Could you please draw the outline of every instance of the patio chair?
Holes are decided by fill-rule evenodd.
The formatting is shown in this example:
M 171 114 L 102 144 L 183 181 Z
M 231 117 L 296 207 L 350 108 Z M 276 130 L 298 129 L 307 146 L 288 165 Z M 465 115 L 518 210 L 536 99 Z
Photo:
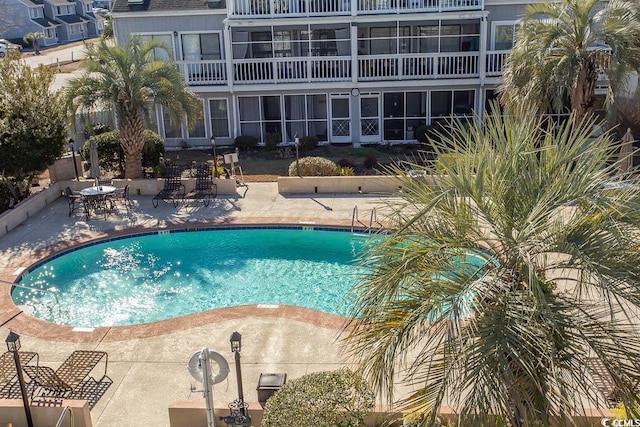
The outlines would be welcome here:
M 55 370 L 46 366 L 23 366 L 24 371 L 34 383 L 36 387 L 41 387 L 45 390 L 47 394 L 57 397 L 66 397 L 71 393 L 80 389 L 88 382 L 99 383 L 106 379 L 110 379 L 107 375 L 108 356 L 106 352 L 100 351 L 93 351 L 79 350 L 73 352 L 63 363 L 59 368 Z M 97 380 L 90 375 L 96 366 L 104 359 L 104 372 L 101 378 Z
M 173 203 L 174 207 L 177 207 L 179 200 L 184 199 L 185 193 L 185 188 L 181 181 L 181 169 L 174 165 L 172 165 L 167 168 L 167 175 L 164 184 L 164 188 L 151 200 L 154 208 L 158 206 L 160 200 L 166 201 L 171 200 Z
M 71 217 L 75 213 L 83 213 L 87 219 L 88 217 L 88 211 L 85 198 L 80 194 L 73 192 L 70 187 L 66 187 L 63 194 L 68 204 L 68 216 Z
M 110 198 L 110 202 L 113 207 L 119 203 L 125 207 L 127 211 L 130 209 L 130 199 L 129 195 L 130 187 L 131 186 L 127 185 L 121 188 L 117 188 L 114 194 Z
M 196 172 L 196 182 L 195 189 L 189 192 L 185 197 L 187 199 L 192 199 L 203 200 L 204 206 L 208 206 L 211 200 L 217 196 L 217 184 L 214 184 L 212 180 L 212 167 L 205 163 L 198 165 Z
M 12 398 L 12 391 L 17 383 L 17 372 L 14 359 L 12 352 L 8 351 L 0 355 L 0 397 Z M 20 361 L 22 366 L 28 365 L 35 359 L 37 367 L 38 361 L 38 353 L 34 352 L 20 351 L 19 353 Z

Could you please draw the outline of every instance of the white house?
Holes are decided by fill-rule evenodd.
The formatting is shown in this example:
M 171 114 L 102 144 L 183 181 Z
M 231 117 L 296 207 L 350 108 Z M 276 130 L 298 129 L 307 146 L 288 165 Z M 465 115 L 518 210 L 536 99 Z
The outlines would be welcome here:
M 314 135 L 322 142 L 336 144 L 399 143 L 414 140 L 414 129 L 421 124 L 433 124 L 451 117 L 469 115 L 481 109 L 491 99 L 500 80 L 503 61 L 512 44 L 514 26 L 525 4 L 494 0 L 183 0 L 116 0 L 111 9 L 115 35 L 119 43 L 126 43 L 131 34 L 162 40 L 170 49 L 192 90 L 203 98 L 204 114 L 193 130 L 169 122 L 167 113 L 159 111 L 150 126 L 157 129 L 169 145 L 208 145 L 210 136 L 223 145 L 239 135 L 254 135 L 261 141 L 292 142 L 296 136 Z

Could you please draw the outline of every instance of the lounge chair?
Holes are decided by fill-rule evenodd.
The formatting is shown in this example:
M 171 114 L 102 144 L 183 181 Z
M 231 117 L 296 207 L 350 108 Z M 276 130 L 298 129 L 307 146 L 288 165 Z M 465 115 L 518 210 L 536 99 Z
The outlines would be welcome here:
M 0 355 L 0 397 L 5 397 L 10 398 L 12 394 L 11 392 L 13 388 L 17 383 L 17 373 L 13 356 L 13 352 L 8 351 Z M 19 353 L 21 365 L 23 366 L 28 365 L 35 359 L 37 367 L 38 359 L 38 353 L 34 352 L 20 351 Z
M 100 351 L 91 351 L 79 350 L 73 352 L 63 363 L 59 368 L 55 370 L 46 366 L 23 366 L 23 370 L 29 377 L 34 382 L 35 386 L 42 387 L 50 395 L 57 397 L 65 397 L 78 389 L 80 389 L 89 381 L 95 383 L 99 383 L 108 378 L 107 374 L 108 356 L 106 352 Z M 93 370 L 101 361 L 104 361 L 104 372 L 101 378 L 97 380 L 90 375 Z
M 211 200 L 217 196 L 217 184 L 214 184 L 212 180 L 212 167 L 205 163 L 198 166 L 196 172 L 196 182 L 195 189 L 189 192 L 185 197 L 187 199 L 192 199 L 203 200 L 204 206 L 208 206 Z
M 181 171 L 177 166 L 173 165 L 167 168 L 167 173 L 164 184 L 164 188 L 152 199 L 152 203 L 155 209 L 158 205 L 160 200 L 166 201 L 171 200 L 176 208 L 180 200 L 183 199 L 185 195 L 185 188 L 181 181 Z

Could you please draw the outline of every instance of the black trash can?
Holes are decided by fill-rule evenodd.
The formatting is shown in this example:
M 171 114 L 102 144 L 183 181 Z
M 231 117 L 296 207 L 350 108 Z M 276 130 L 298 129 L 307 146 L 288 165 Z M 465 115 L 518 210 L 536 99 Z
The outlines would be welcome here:
M 286 373 L 261 373 L 259 379 L 257 389 L 257 394 L 260 405 L 264 408 L 269 397 L 270 397 L 282 387 L 286 382 Z

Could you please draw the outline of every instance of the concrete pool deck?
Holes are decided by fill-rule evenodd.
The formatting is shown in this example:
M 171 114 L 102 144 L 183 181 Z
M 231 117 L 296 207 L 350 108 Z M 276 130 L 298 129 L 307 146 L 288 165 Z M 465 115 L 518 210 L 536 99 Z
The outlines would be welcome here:
M 16 308 L 8 298 L 7 284 L 0 296 L 0 336 L 5 337 L 11 329 L 20 334 L 23 350 L 39 352 L 41 364 L 57 367 L 73 350 L 100 350 L 109 353 L 109 375 L 114 382 L 91 411 L 93 425 L 99 427 L 137 426 L 169 427 L 168 406 L 175 401 L 203 401 L 202 393 L 189 391 L 193 380 L 186 368 L 190 355 L 206 346 L 223 354 L 233 366 L 229 342 L 230 333 L 237 331 L 242 334 L 242 365 L 245 400 L 257 407 L 256 387 L 260 373 L 285 372 L 290 379 L 312 372 L 337 369 L 348 364 L 341 352 L 340 331 L 345 319 L 324 313 L 291 307 L 267 308 L 249 306 L 210 311 L 168 321 L 128 328 L 98 328 L 91 332 L 78 332 L 34 319 Z M 19 227 L 0 239 L 0 280 L 14 282 L 16 272 L 38 260 L 78 243 L 132 231 L 166 228 L 202 227 L 236 224 L 285 224 L 350 226 L 354 206 L 358 206 L 360 220 L 368 224 L 371 211 L 375 208 L 380 219 L 385 218 L 386 203 L 393 199 L 386 195 L 307 195 L 283 196 L 277 192 L 277 183 L 249 183 L 247 187 L 238 187 L 238 194 L 218 196 L 207 208 L 197 201 L 177 209 L 171 204 L 162 204 L 154 210 L 149 196 L 132 196 L 133 207 L 128 214 L 114 214 L 105 219 L 84 220 L 79 217 L 68 217 L 66 200 L 59 199 Z M 234 375 L 214 387 L 214 400 L 230 401 L 238 397 Z

